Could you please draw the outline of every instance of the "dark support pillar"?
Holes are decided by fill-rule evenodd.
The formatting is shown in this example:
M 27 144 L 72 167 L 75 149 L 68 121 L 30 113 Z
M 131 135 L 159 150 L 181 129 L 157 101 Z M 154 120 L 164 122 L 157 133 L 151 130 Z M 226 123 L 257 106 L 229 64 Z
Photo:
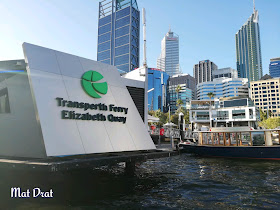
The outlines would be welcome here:
M 129 176 L 134 176 L 135 174 L 135 161 L 126 161 L 125 164 L 125 174 Z

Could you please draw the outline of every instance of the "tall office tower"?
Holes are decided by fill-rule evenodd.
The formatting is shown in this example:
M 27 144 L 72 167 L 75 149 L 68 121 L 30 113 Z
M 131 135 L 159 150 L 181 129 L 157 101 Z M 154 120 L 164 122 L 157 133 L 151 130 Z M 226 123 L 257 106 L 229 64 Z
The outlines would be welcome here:
M 218 69 L 217 65 L 213 62 L 209 60 L 205 60 L 203 61 L 199 61 L 199 64 L 195 64 L 193 70 L 193 74 L 196 81 L 196 84 L 198 84 L 202 82 L 206 82 L 211 81 L 213 80 L 212 75 L 212 71 L 216 70 Z
M 237 66 L 238 76 L 241 78 L 248 78 L 249 85 L 251 81 L 256 81 L 260 79 L 263 75 L 262 68 L 261 49 L 260 42 L 259 21 L 258 12 L 254 7 L 254 12 L 246 22 L 239 30 L 235 35 L 236 45 L 236 52 Z
M 273 77 L 280 77 L 280 57 L 276 58 L 274 58 L 270 59 L 269 70 L 270 76 Z
M 153 68 L 148 68 L 148 90 L 152 90 L 148 92 L 148 109 L 151 110 L 156 110 L 160 109 L 162 111 L 166 111 L 166 105 L 167 107 L 166 100 L 166 96 L 167 82 L 169 77 L 166 73 L 159 69 Z
M 177 100 L 180 99 L 183 101 L 182 107 L 189 109 L 190 107 L 190 102 L 196 98 L 196 82 L 194 78 L 188 74 L 182 74 L 180 75 L 175 75 L 171 77 L 170 76 L 168 80 L 167 91 L 167 104 L 170 108 L 171 113 L 174 114 L 178 107 L 177 106 Z M 179 92 L 175 92 L 178 86 L 180 86 L 180 88 Z
M 119 71 L 124 73 L 135 69 L 139 67 L 139 39 L 140 13 L 138 9 L 137 2 L 136 0 L 103 0 L 99 2 L 99 11 L 98 34 L 98 40 L 97 61 L 99 61 L 116 66 Z
M 157 60 L 157 68 L 162 70 L 166 72 L 169 76 L 172 76 L 180 73 L 179 58 L 179 37 L 174 34 L 170 29 L 161 42 L 161 53 L 158 59 Z

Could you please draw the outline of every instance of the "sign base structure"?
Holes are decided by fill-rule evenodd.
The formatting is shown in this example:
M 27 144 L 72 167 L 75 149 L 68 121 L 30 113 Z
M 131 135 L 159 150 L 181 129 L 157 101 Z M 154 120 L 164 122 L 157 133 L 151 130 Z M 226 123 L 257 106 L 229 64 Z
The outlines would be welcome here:
M 147 150 L 155 150 L 155 146 L 131 97 L 116 67 L 95 61 L 64 53 L 30 44 L 24 42 L 23 47 L 27 72 L 14 75 L 10 77 L 4 74 L 0 76 L 0 105 L 1 101 L 1 91 L 5 93 L 10 111 L 2 114 L 0 121 L 1 142 L 0 147 L 0 156 L 40 158 L 101 153 Z M 1 77 L 6 77 L 3 81 Z

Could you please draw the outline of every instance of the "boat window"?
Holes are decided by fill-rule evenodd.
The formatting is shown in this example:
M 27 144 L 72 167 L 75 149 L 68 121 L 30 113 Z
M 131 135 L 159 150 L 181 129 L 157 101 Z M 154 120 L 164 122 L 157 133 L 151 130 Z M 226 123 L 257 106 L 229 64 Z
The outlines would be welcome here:
M 280 140 L 280 131 L 275 131 L 273 132 L 272 133 L 272 141 L 273 145 L 279 145 L 280 143 L 279 138 Z
M 238 137 L 237 133 L 230 133 L 230 139 L 231 145 L 236 146 L 237 146 Z
M 245 132 L 241 134 L 241 141 L 240 145 L 243 146 L 250 146 L 251 145 L 251 141 L 250 134 L 249 132 Z
M 223 141 L 224 137 L 223 139 L 223 133 L 218 133 L 219 137 L 219 144 L 222 145 L 223 145 Z
M 252 138 L 253 146 L 261 146 L 265 145 L 264 132 L 252 132 Z
M 230 133 L 225 133 L 225 143 L 224 141 L 225 145 L 226 146 L 230 146 Z

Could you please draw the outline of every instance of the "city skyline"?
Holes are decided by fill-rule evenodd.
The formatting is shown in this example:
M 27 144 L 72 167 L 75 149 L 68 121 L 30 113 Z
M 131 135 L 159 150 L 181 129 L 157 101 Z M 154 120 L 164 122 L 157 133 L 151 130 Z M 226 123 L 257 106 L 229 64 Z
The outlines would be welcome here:
M 148 66 L 152 68 L 156 67 L 157 58 L 160 53 L 160 43 L 170 24 L 173 32 L 174 31 L 180 36 L 180 65 L 183 72 L 192 75 L 193 65 L 197 63 L 201 60 L 210 60 L 216 63 L 220 68 L 229 67 L 236 69 L 235 34 L 248 18 L 253 10 L 253 0 L 243 1 L 239 0 L 232 2 L 226 2 L 219 0 L 214 0 L 210 2 L 205 0 L 193 1 L 179 1 L 175 4 L 161 3 L 159 6 L 158 1 L 152 1 L 143 0 L 138 2 L 139 11 L 145 6 L 147 14 L 147 50 Z M 0 56 L 0 60 L 23 58 L 21 50 L 21 45 L 24 41 L 55 49 L 96 60 L 97 42 L 98 14 L 98 1 L 84 1 L 83 4 L 77 4 L 76 1 L 41 1 L 27 0 L 23 2 L 3 0 L 0 4 L 3 12 L 0 15 L 6 21 L 0 25 L 2 30 L 0 42 L 1 47 Z M 256 2 L 256 8 L 259 12 L 260 18 L 260 27 L 263 68 L 263 74 L 269 74 L 268 70 L 270 59 L 275 57 L 279 57 L 279 50 L 280 44 L 279 40 L 280 34 L 280 29 L 277 25 L 276 21 L 280 19 L 280 15 L 276 8 L 280 7 L 280 2 L 276 0 L 271 0 L 268 4 L 258 0 Z M 142 21 L 141 19 L 140 30 L 140 66 L 142 63 L 143 58 L 142 39 Z

